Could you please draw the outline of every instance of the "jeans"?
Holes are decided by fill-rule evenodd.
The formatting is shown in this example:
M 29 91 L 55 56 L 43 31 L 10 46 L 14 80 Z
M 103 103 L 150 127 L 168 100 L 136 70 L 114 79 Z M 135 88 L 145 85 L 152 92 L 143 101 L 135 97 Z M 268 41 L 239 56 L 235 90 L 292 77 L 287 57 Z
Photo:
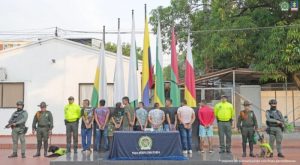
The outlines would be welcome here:
M 101 139 L 103 135 L 104 143 L 104 149 L 107 151 L 109 149 L 108 134 L 108 128 L 109 127 L 105 126 L 104 130 L 100 130 L 97 125 L 96 132 L 96 140 L 95 138 L 96 151 L 100 151 L 101 147 L 100 145 L 101 143 Z
M 180 134 L 183 147 L 183 150 L 192 150 L 192 128 L 188 129 L 184 128 L 184 125 L 182 124 L 179 125 L 179 130 Z
M 169 132 L 167 131 L 171 131 L 170 130 L 169 124 L 164 124 L 164 131 Z
M 87 129 L 86 128 L 82 128 L 81 130 L 82 142 L 82 146 L 83 150 L 89 150 L 91 145 L 92 130 L 91 128 Z

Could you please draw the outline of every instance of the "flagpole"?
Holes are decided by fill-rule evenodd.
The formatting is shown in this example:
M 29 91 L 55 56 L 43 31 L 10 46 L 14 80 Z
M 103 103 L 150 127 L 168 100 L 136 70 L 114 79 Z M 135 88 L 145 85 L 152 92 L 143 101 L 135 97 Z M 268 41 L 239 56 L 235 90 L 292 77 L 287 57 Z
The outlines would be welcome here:
M 145 16 L 145 20 L 147 17 L 147 4 L 144 4 Z
M 103 43 L 105 46 L 105 24 L 103 27 Z
M 118 18 L 118 31 L 120 31 L 120 18 Z

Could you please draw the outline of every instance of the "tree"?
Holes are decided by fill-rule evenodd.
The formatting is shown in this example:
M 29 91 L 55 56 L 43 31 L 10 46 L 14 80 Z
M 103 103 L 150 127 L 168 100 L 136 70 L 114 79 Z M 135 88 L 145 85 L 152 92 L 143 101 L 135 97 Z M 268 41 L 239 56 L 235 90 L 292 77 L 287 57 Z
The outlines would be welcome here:
M 264 72 L 263 81 L 271 80 L 280 81 L 293 78 L 295 82 L 300 72 L 300 67 L 299 63 L 300 53 L 300 47 L 299 43 L 300 39 L 300 27 L 299 12 L 281 11 L 280 4 L 283 0 L 186 0 L 171 0 L 170 6 L 164 7 L 159 7 L 151 12 L 150 22 L 153 26 L 153 31 L 156 32 L 156 26 L 159 16 L 161 23 L 162 31 L 165 35 L 163 41 L 165 51 L 169 51 L 170 32 L 171 26 L 175 26 L 177 34 L 180 51 L 184 52 L 187 35 L 187 31 L 191 31 L 194 61 L 196 73 L 207 73 L 219 69 L 234 67 L 252 68 Z M 300 85 L 300 78 L 297 79 Z
M 116 44 L 111 42 L 107 42 L 105 45 L 105 49 L 106 51 L 110 51 L 116 53 L 117 51 L 117 46 Z M 122 43 L 122 51 L 123 55 L 128 56 L 129 58 L 130 54 L 130 51 L 131 45 L 128 43 Z M 136 49 L 137 54 L 137 58 L 138 60 L 142 60 L 142 51 L 140 47 L 137 47 L 137 51 Z

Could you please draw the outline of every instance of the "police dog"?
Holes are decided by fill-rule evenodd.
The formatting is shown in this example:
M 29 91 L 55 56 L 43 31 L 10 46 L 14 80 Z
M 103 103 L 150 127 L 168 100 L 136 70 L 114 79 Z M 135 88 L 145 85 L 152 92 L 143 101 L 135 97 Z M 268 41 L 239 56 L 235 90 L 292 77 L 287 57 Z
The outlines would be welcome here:
M 257 134 L 259 135 L 259 139 L 257 140 L 260 142 L 260 146 L 259 144 L 261 150 L 260 155 L 260 157 L 266 158 L 267 157 L 271 157 L 273 156 L 273 152 L 269 144 L 265 139 L 263 134 L 261 135 Z
M 46 156 L 51 158 L 52 157 L 58 157 L 63 155 L 56 152 L 59 150 L 62 150 L 63 152 L 63 154 L 65 154 L 65 150 L 63 149 L 61 149 L 57 146 L 51 145 L 48 150 L 48 152 L 53 152 L 51 153 L 53 154 Z

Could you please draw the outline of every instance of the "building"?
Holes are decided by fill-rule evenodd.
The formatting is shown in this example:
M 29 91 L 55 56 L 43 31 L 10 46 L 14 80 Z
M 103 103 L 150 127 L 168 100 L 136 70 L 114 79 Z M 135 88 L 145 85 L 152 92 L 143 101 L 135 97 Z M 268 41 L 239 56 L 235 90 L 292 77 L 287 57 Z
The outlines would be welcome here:
M 20 46 L 25 45 L 31 42 L 32 41 L 18 40 L 0 40 L 0 51 L 5 50 L 11 48 L 17 47 Z
M 75 102 L 80 103 L 84 99 L 90 99 L 92 91 L 93 84 L 99 53 L 99 49 L 68 40 L 59 38 L 50 38 L 19 47 L 2 51 L 0 53 L 0 114 L 1 118 L 0 123 L 3 127 L 0 128 L 1 134 L 10 134 L 10 130 L 2 128 L 7 124 L 9 118 L 15 109 L 15 104 L 17 100 L 24 100 L 25 104 L 25 108 L 29 114 L 27 126 L 31 127 L 32 122 L 35 112 L 40 109 L 36 106 L 42 101 L 46 101 L 48 105 L 48 109 L 54 114 L 54 128 L 53 133 L 65 133 L 64 120 L 64 105 L 67 104 L 67 99 L 70 95 L 75 97 Z M 105 59 L 108 85 L 108 98 L 107 102 L 108 106 L 112 106 L 113 92 L 113 83 L 116 54 L 107 51 Z M 123 63 L 124 67 L 125 89 L 125 93 L 127 93 L 128 81 L 129 63 L 129 57 L 124 57 Z M 138 79 L 141 79 L 140 70 L 137 73 Z M 141 69 L 142 62 L 139 62 L 139 69 Z M 137 87 L 140 92 L 140 82 Z
M 300 91 L 294 83 L 269 83 L 271 82 L 262 83 L 260 80 L 262 73 L 246 68 L 228 68 L 200 76 L 195 80 L 196 90 L 196 98 L 197 102 L 203 99 L 207 100 L 211 105 L 215 105 L 219 100 L 221 95 L 225 94 L 229 97 L 229 101 L 234 105 L 236 112 L 236 120 L 238 116 L 240 111 L 244 108 L 242 105 L 245 100 L 252 102 L 252 109 L 256 115 L 258 122 L 259 127 L 263 127 L 266 126 L 266 117 L 265 113 L 270 107 L 268 103 L 270 99 L 277 99 L 278 103 L 277 108 L 282 112 L 283 116 L 287 116 L 288 120 L 294 124 L 294 126 L 300 126 L 300 102 L 298 101 L 300 98 Z M 181 95 L 183 99 L 183 91 Z M 182 82 L 181 86 L 185 85 Z

